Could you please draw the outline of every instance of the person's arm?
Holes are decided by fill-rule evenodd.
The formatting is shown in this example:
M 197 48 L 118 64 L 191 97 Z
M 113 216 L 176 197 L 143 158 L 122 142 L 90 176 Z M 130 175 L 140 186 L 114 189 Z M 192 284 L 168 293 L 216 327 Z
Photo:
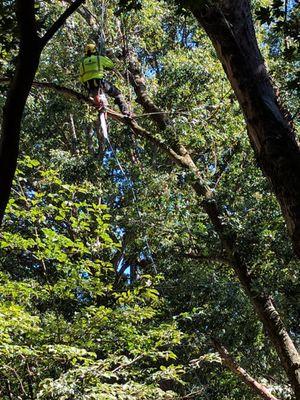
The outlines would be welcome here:
M 79 69 L 79 81 L 83 83 L 83 73 L 84 75 L 83 63 L 84 59 L 82 58 L 80 62 Z
M 101 62 L 104 68 L 107 69 L 113 69 L 114 65 L 113 61 L 107 57 L 104 56 L 100 56 L 101 60 Z

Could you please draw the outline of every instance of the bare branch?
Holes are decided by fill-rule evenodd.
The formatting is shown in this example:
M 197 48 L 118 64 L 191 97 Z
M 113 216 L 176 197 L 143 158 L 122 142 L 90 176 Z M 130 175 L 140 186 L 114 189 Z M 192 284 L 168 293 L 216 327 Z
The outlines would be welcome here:
M 52 25 L 41 39 L 42 48 L 43 47 L 50 41 L 55 34 L 63 25 L 69 16 L 70 16 L 77 10 L 79 6 L 85 2 L 85 0 L 75 0 L 64 12 Z
M 225 264 L 229 264 L 229 260 L 224 257 L 223 257 L 220 255 L 204 255 L 199 253 L 191 252 L 183 253 L 185 252 L 181 253 L 178 253 L 179 256 L 185 258 L 201 261 L 206 262 L 215 262 Z
M 145 354 L 140 354 L 140 355 L 135 357 L 134 359 L 127 363 L 121 364 L 112 371 L 112 373 L 115 373 L 121 370 L 122 369 L 127 368 L 132 365 L 138 361 L 145 356 L 143 355 Z
M 261 397 L 266 400 L 278 400 L 278 398 L 272 395 L 268 389 L 263 385 L 257 381 L 247 373 L 247 371 L 243 369 L 229 353 L 227 349 L 216 339 L 212 338 L 213 345 L 220 355 L 222 360 L 222 364 L 226 366 L 236 375 L 248 386 Z

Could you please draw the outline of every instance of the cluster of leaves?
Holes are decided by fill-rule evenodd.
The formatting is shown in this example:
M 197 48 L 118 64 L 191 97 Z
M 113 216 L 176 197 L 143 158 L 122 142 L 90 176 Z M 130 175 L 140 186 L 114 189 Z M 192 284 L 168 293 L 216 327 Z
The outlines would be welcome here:
M 269 4 L 259 7 L 256 12 L 257 19 L 265 28 L 268 39 L 269 46 L 271 54 L 276 60 L 277 64 L 273 72 L 279 82 L 281 82 L 281 77 L 285 76 L 285 81 L 282 82 L 288 89 L 291 93 L 295 92 L 299 96 L 299 74 L 297 65 L 299 61 L 299 18 L 300 7 L 299 3 L 292 0 L 274 0 Z M 294 107 L 290 104 L 290 108 Z M 283 68 L 286 71 L 282 72 Z
M 129 1 L 125 0 L 119 0 L 119 8 L 118 13 L 122 13 L 139 10 L 142 8 L 142 1 L 140 0 L 131 0 Z
M 291 57 L 296 51 L 298 35 L 299 4 L 297 2 L 285 0 L 273 0 L 271 4 L 264 6 L 259 7 L 256 12 L 256 17 L 262 24 L 266 24 L 271 27 L 277 34 L 284 35 L 286 39 L 293 41 L 288 52 L 284 55 Z
M 5 71 L 8 65 L 8 60 L 12 61 L 12 58 L 16 55 L 16 51 L 18 42 L 17 35 L 17 27 L 15 13 L 14 3 L 10 0 L 6 0 L 1 2 L 0 7 L 1 22 L 0 33 L 0 61 L 1 71 Z M 10 68 L 10 74 L 12 71 Z
M 129 286 L 126 280 L 117 290 L 115 284 L 117 275 L 109 261 L 119 245 L 111 239 L 107 207 L 97 202 L 97 190 L 89 184 L 74 185 L 63 182 L 55 169 L 44 169 L 39 162 L 26 157 L 20 164 L 14 188 L 15 194 L 10 203 L 2 235 L 0 256 L 1 260 L 0 292 L 1 302 L 0 316 L 1 336 L 0 358 L 1 370 L 1 398 L 22 397 L 45 399 L 60 398 L 93 399 L 97 398 L 114 399 L 121 395 L 125 399 L 171 399 L 176 397 L 174 393 L 159 387 L 166 381 L 181 382 L 182 369 L 176 362 L 175 347 L 180 344 L 182 337 L 174 322 L 159 322 L 163 304 L 156 287 L 156 281 L 149 276 L 142 276 L 134 286 Z

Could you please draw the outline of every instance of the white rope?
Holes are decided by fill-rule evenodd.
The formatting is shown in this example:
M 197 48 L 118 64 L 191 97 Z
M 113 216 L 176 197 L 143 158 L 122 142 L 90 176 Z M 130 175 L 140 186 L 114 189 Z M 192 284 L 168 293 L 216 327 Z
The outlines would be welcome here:
M 120 162 L 116 153 L 112 145 L 108 136 L 108 134 L 106 139 L 112 153 L 116 161 L 118 166 L 124 177 L 128 180 L 128 177 Z M 153 258 L 151 249 L 147 238 L 146 235 L 143 239 L 148 255 L 149 258 L 151 262 L 155 273 L 157 274 L 158 272 L 155 262 Z M 133 200 L 133 202 L 135 205 L 138 216 L 142 222 L 142 214 L 138 206 L 138 201 L 137 197 L 136 192 L 132 184 L 131 183 L 130 188 L 132 192 Z

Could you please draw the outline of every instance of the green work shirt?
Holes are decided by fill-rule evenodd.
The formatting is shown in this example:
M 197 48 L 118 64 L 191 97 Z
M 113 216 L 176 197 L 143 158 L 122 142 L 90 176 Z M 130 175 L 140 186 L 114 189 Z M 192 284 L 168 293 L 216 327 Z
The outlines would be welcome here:
M 81 82 L 85 82 L 92 79 L 99 79 L 103 78 L 105 69 L 109 69 L 113 68 L 114 64 L 113 63 L 108 57 L 96 55 L 91 55 L 91 56 L 83 58 L 80 64 L 80 80 Z

